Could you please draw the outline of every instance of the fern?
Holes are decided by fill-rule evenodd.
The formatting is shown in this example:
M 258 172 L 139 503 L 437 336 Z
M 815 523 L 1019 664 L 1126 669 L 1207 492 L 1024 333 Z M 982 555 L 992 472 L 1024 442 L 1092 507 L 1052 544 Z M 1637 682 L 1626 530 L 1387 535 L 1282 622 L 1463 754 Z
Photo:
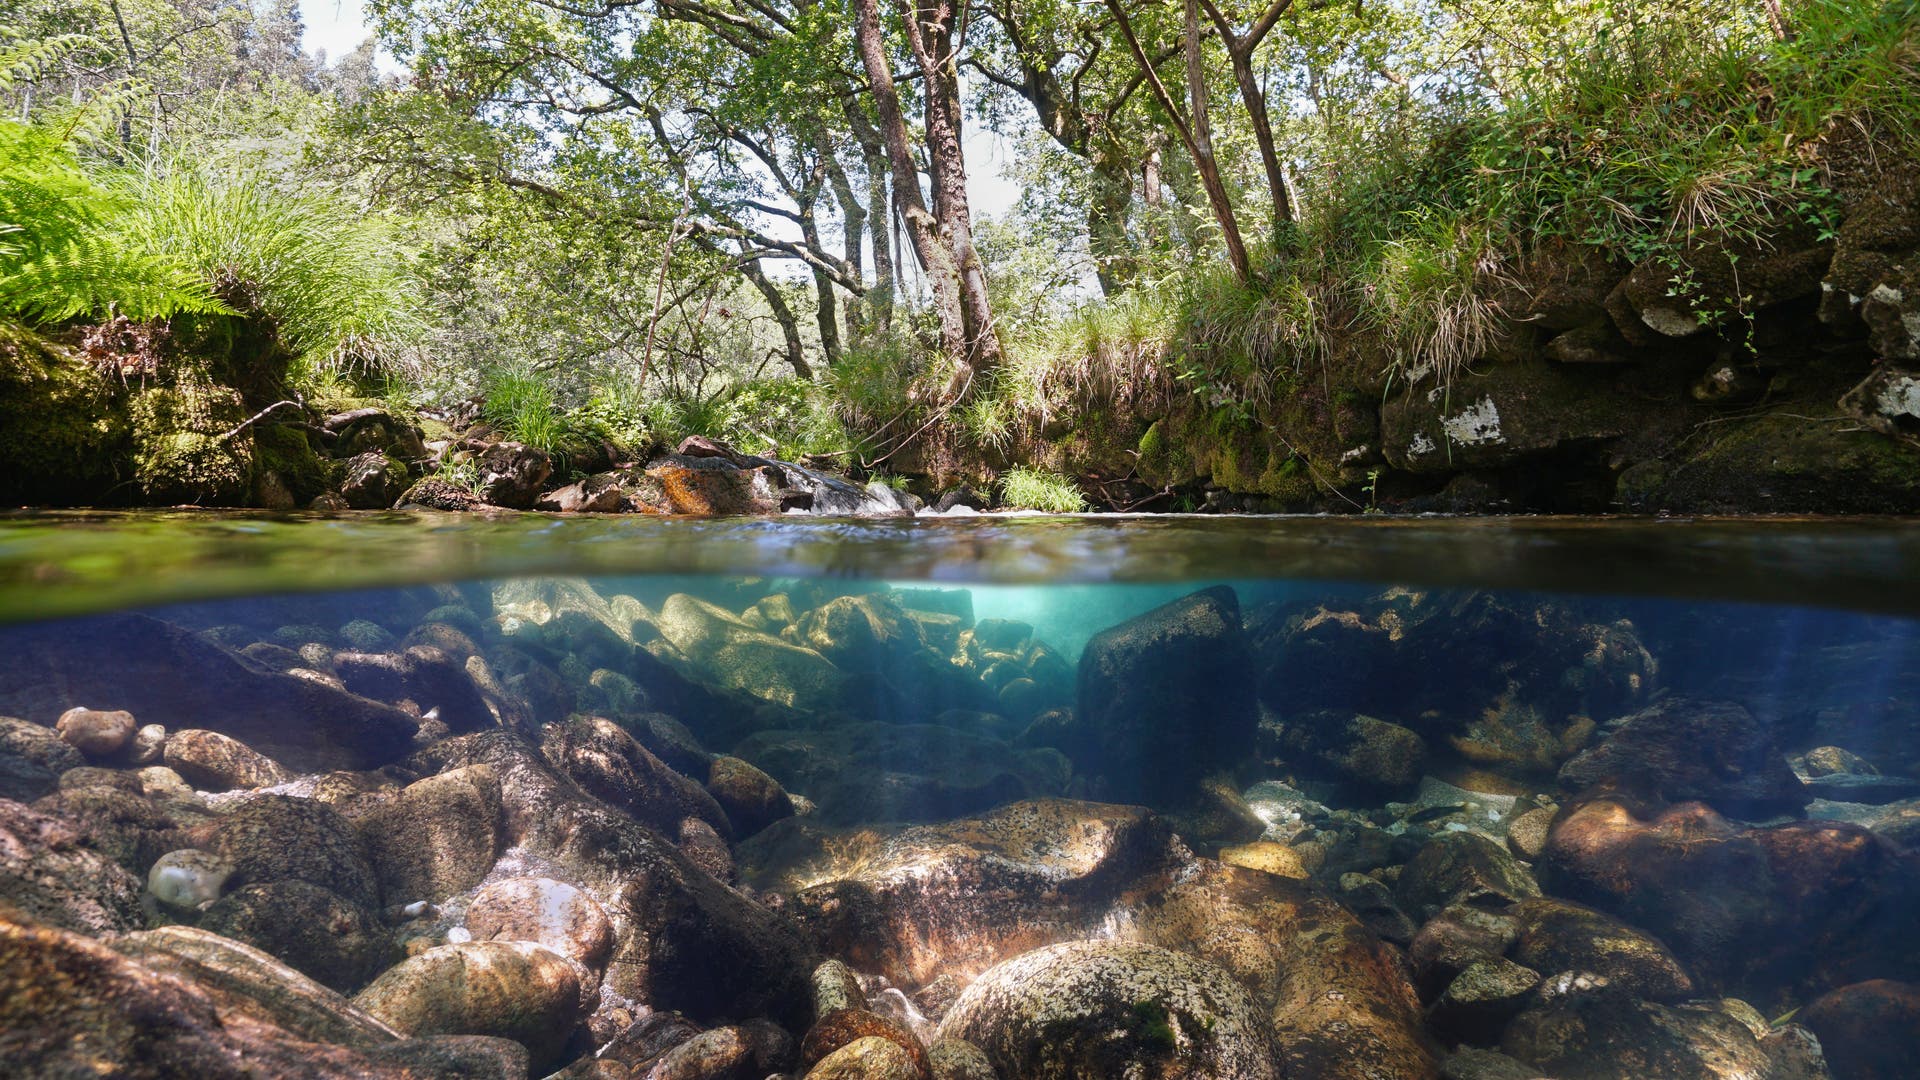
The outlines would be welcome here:
M 118 227 L 128 208 L 113 192 L 89 180 L 58 138 L 18 123 L 0 122 L 0 310 L 35 322 L 52 323 L 83 316 L 123 315 L 137 319 L 163 318 L 178 313 L 230 313 L 183 261 L 127 244 Z

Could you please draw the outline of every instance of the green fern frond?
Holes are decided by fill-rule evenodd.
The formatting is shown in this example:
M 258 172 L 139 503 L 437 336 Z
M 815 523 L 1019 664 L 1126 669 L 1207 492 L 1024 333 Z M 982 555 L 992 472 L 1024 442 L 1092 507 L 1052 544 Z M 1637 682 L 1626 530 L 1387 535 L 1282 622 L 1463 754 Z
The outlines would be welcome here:
M 99 40 L 89 35 L 74 33 L 44 38 L 0 43 L 0 93 L 11 91 L 19 85 L 36 79 L 59 66 L 62 61 L 89 48 L 98 49 L 102 47 Z

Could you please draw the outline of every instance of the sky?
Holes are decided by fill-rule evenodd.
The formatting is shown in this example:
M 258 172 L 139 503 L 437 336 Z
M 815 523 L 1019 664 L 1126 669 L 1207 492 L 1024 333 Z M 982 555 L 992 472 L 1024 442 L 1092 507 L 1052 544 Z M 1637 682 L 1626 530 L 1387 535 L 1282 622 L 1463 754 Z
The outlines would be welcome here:
M 1010 159 L 1011 145 L 1003 138 L 976 126 L 967 131 L 965 142 L 971 200 L 976 216 L 1000 215 L 1011 207 L 1020 195 L 1018 186 L 1001 174 Z M 300 7 L 305 30 L 303 44 L 309 53 L 324 53 L 330 57 L 339 57 L 352 51 L 371 35 L 361 0 L 301 0 Z

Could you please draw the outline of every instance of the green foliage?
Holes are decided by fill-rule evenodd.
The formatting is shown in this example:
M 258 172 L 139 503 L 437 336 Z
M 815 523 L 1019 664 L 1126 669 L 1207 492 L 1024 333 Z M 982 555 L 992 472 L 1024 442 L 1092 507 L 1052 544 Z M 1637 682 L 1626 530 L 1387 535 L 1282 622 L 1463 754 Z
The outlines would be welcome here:
M 1011 509 L 1037 510 L 1048 513 L 1075 513 L 1087 511 L 1088 505 L 1085 498 L 1069 478 L 1056 474 L 1022 467 L 1010 470 L 1000 477 L 1001 506 Z
M 507 436 L 528 446 L 553 454 L 563 454 L 575 441 L 557 402 L 551 381 L 541 372 L 524 366 L 501 365 L 486 373 L 482 383 L 483 416 Z
M 68 147 L 51 133 L 0 120 L 0 309 L 36 322 L 55 323 L 82 316 L 105 318 L 120 314 L 141 321 L 184 313 L 216 313 L 228 310 L 184 261 L 171 253 L 130 241 L 125 231 L 134 206 L 120 194 L 94 182 L 80 168 Z
M 129 209 L 123 224 L 131 244 L 188 264 L 233 308 L 266 316 L 309 374 L 331 367 L 358 371 L 418 373 L 420 365 L 411 350 L 424 328 L 424 300 L 405 245 L 389 222 L 340 192 L 317 182 L 298 186 L 235 162 L 174 156 L 149 168 L 123 174 L 119 185 Z

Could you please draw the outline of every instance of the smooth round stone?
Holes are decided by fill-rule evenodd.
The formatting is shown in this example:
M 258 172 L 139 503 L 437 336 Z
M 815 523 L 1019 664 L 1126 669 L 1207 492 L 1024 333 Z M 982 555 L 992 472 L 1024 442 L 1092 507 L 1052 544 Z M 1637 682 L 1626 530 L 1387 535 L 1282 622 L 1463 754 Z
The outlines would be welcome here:
M 163 758 L 164 748 L 168 732 L 164 725 L 156 724 L 148 724 L 139 728 L 132 737 L 131 763 L 137 766 L 152 766 L 160 764 Z
M 89 758 L 100 759 L 114 756 L 124 749 L 132 739 L 138 725 L 131 713 L 121 710 L 103 711 L 77 707 L 62 713 L 56 724 L 56 730 L 62 739 Z
M 596 970 L 603 967 L 612 949 L 614 933 L 610 919 L 595 898 L 572 885 L 547 878 L 519 877 L 496 882 L 481 889 L 467 911 L 466 926 L 476 940 L 508 940 L 536 942 Z
M 219 898 L 234 868 L 230 862 L 212 853 L 196 849 L 180 849 L 161 856 L 149 871 L 147 883 L 148 892 L 162 905 L 177 912 L 190 913 Z
M 512 1039 L 528 1047 L 536 1068 L 550 1067 L 590 1008 L 581 990 L 579 966 L 557 952 L 531 942 L 484 941 L 444 945 L 416 955 L 387 970 L 353 999 L 355 1005 L 406 1035 L 487 1035 Z

